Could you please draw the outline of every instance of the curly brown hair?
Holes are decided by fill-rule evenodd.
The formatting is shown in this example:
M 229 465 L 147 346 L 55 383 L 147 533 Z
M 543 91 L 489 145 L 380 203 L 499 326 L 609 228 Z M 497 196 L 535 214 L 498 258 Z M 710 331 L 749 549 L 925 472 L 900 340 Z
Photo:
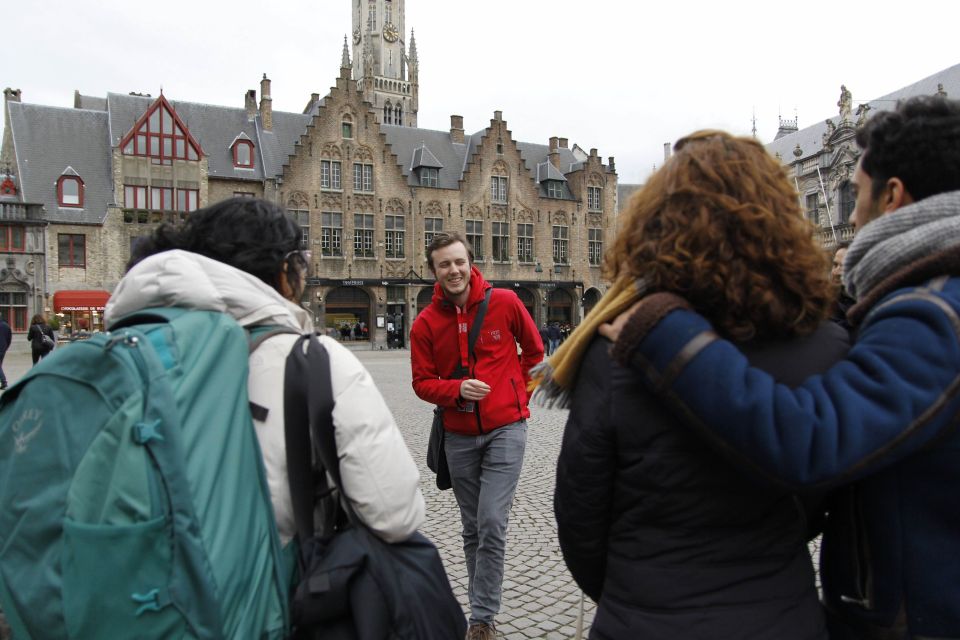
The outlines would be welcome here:
M 611 279 L 645 277 L 652 291 L 669 291 L 683 296 L 722 333 L 736 341 L 800 335 L 812 332 L 827 316 L 836 293 L 830 278 L 828 257 L 814 239 L 814 228 L 801 214 L 798 197 L 783 168 L 756 140 L 704 129 L 682 138 L 674 146 L 674 154 L 630 200 L 611 251 L 605 256 L 605 275 Z

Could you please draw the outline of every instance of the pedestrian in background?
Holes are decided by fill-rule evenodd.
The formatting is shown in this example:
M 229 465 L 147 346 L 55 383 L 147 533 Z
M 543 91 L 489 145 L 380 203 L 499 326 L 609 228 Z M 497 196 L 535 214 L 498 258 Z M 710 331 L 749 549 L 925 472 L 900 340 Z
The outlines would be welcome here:
M 587 595 L 599 603 L 590 638 L 623 640 L 693 638 L 812 640 L 828 637 L 807 545 L 809 514 L 791 492 L 743 473 L 748 463 L 732 450 L 714 450 L 671 415 L 662 396 L 643 387 L 634 371 L 618 365 L 610 355 L 610 342 L 596 334 L 597 327 L 637 299 L 639 291 L 683 291 L 695 307 L 711 317 L 718 331 L 739 343 L 755 364 L 786 383 L 796 384 L 842 357 L 849 345 L 846 332 L 826 319 L 834 297 L 826 257 L 800 213 L 795 192 L 781 165 L 755 140 L 716 131 L 700 131 L 678 141 L 670 158 L 629 203 L 613 248 L 605 257 L 605 269 L 613 287 L 553 356 L 533 373 L 542 374 L 545 399 L 571 406 L 558 463 L 555 507 L 560 545 L 570 572 Z M 811 498 L 807 509 L 814 516 L 819 503 Z
M 46 322 L 46 318 L 41 314 L 35 314 L 31 320 L 31 325 L 27 334 L 27 338 L 31 345 L 32 361 L 34 365 L 41 359 L 47 356 L 54 348 L 56 339 L 53 331 Z M 44 341 L 44 336 L 48 337 L 50 341 Z
M 677 414 L 719 447 L 748 456 L 757 470 L 791 486 L 807 489 L 840 486 L 833 496 L 821 546 L 821 577 L 832 639 L 960 638 L 960 521 L 955 490 L 960 483 L 960 431 L 956 430 L 960 399 L 960 101 L 927 95 L 902 102 L 895 110 L 877 113 L 856 132 L 856 143 L 863 150 L 853 175 L 857 195 L 852 219 L 857 232 L 845 258 L 844 283 L 857 302 L 847 315 L 858 337 L 845 360 L 791 390 L 762 371 L 752 367 L 735 346 L 716 337 L 708 321 L 691 310 L 680 295 L 658 294 L 645 298 L 602 330 L 616 340 L 614 355 L 633 369 L 644 384 L 675 402 Z
M 412 387 L 420 398 L 443 408 L 446 454 L 452 486 L 461 513 L 463 544 L 469 580 L 468 597 L 471 610 L 467 640 L 495 640 L 495 617 L 500 607 L 508 518 L 521 470 L 527 434 L 529 370 L 543 358 L 543 347 L 537 327 L 513 290 L 492 288 L 473 264 L 473 252 L 467 240 L 457 232 L 436 234 L 425 252 L 428 266 L 436 279 L 432 301 L 415 319 L 411 332 Z M 490 297 L 473 353 L 468 353 L 468 335 L 489 289 Z M 517 343 L 522 351 L 518 358 Z

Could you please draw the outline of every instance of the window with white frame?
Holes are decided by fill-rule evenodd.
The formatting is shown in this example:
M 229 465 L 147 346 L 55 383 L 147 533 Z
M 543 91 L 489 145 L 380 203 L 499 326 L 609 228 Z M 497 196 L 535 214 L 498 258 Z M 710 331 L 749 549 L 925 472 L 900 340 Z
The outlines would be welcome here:
M 556 225 L 553 228 L 553 259 L 556 264 L 568 264 L 568 241 L 569 227 Z
M 547 197 L 552 198 L 556 198 L 558 199 L 563 197 L 563 192 L 562 183 L 557 180 L 546 180 L 546 185 Z
M 588 211 L 602 211 L 602 187 L 587 187 L 588 207 Z
M 475 259 L 482 260 L 484 256 L 483 251 L 483 222 L 478 220 L 466 220 L 466 237 L 473 249 Z
M 405 237 L 405 218 L 401 215 L 385 215 L 385 258 L 401 258 L 405 257 L 404 245 Z
M 491 201 L 495 203 L 507 203 L 508 199 L 508 180 L 506 176 L 491 176 Z
M 424 221 L 425 236 L 424 237 L 425 247 L 429 246 L 434 236 L 443 231 L 443 218 L 425 218 Z
M 533 256 L 534 236 L 533 224 L 529 223 L 517 223 L 517 257 L 519 262 L 524 263 L 532 263 L 534 260 Z
M 430 187 L 438 187 L 438 180 L 439 172 L 438 168 L 430 167 L 419 167 L 419 181 L 421 186 Z
M 291 209 L 289 212 L 297 222 L 300 228 L 301 232 L 300 249 L 309 249 L 310 235 L 310 219 L 308 210 L 303 210 Z
M 321 189 L 328 189 L 339 190 L 342 188 L 341 173 L 341 161 L 321 160 Z
M 354 214 L 354 257 L 370 258 L 374 257 L 374 216 L 371 214 Z
M 509 222 L 492 222 L 492 257 L 495 262 L 508 262 L 510 259 L 509 242 L 510 243 Z
M 339 257 L 343 255 L 342 250 L 342 213 L 324 212 L 321 215 L 321 255 L 331 257 Z
M 353 190 L 360 192 L 373 192 L 373 164 L 354 163 L 354 183 Z
M 590 228 L 588 231 L 588 260 L 590 265 L 598 266 L 602 263 L 603 244 L 602 229 L 598 228 Z

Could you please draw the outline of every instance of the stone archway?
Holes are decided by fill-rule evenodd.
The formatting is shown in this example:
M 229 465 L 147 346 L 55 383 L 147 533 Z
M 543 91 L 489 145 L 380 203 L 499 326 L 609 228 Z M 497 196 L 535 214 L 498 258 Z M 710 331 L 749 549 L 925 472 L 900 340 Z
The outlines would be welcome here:
M 547 322 L 557 322 L 561 324 L 573 324 L 574 319 L 573 310 L 573 298 L 567 290 L 558 288 L 550 291 L 547 302 Z
M 421 289 L 417 295 L 416 302 L 416 312 L 418 316 L 431 302 L 434 290 L 433 287 L 426 287 Z
M 535 305 L 536 307 L 536 297 L 531 290 L 523 287 L 513 289 L 529 314 L 536 324 Z
M 363 287 L 350 287 L 342 286 L 330 290 L 325 297 L 325 322 L 327 327 L 336 329 L 341 340 L 350 341 L 372 339 L 374 331 L 370 327 L 371 296 Z M 358 336 L 357 327 L 358 323 L 361 328 Z M 364 326 L 368 331 L 363 331 Z

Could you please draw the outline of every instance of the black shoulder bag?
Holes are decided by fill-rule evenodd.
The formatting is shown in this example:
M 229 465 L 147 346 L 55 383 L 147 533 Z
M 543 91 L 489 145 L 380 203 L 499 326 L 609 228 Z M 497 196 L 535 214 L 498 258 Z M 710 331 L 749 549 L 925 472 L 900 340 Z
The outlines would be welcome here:
M 443 424 L 443 416 L 444 408 L 436 405 L 429 439 L 427 453 L 427 465 L 430 470 L 436 473 L 436 483 L 439 490 L 449 490 L 452 486 L 445 450 L 445 430 Z M 468 337 L 468 360 L 473 358 L 474 346 L 484 319 L 493 288 L 489 288 L 486 292 L 484 299 L 480 304 Z M 465 378 L 469 376 L 469 371 L 464 369 L 462 364 L 458 364 L 450 379 Z
M 375 536 L 356 515 L 342 487 L 332 414 L 334 406 L 329 355 L 318 339 L 310 335 L 299 338 L 285 363 L 284 412 L 288 476 L 299 544 L 299 578 L 291 600 L 292 637 L 301 640 L 448 640 L 466 636 L 466 618 L 453 593 L 436 546 L 418 531 L 402 542 L 390 544 Z M 339 495 L 335 509 L 320 510 L 322 535 L 314 535 L 315 497 L 325 495 L 327 473 Z M 314 452 L 319 468 L 315 471 L 310 452 Z

